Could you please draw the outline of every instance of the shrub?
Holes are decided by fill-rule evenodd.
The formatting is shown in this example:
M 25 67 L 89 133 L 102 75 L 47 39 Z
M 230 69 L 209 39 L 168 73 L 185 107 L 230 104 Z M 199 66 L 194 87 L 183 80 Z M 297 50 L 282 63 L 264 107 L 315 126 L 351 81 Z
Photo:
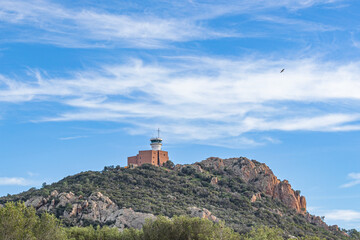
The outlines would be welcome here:
M 253 229 L 248 233 L 243 235 L 241 239 L 244 240 L 283 240 L 282 233 L 283 235 L 283 231 L 282 230 L 278 228 L 260 227 L 261 228 Z
M 166 240 L 170 239 L 175 240 L 189 239 L 196 240 L 204 240 L 208 239 L 217 240 L 232 240 L 239 239 L 240 235 L 236 233 L 231 229 L 227 227 L 225 227 L 224 223 L 214 223 L 209 220 L 197 218 L 192 218 L 184 216 L 181 216 L 170 219 L 163 217 L 158 217 L 156 220 L 148 221 L 143 227 L 144 240 Z

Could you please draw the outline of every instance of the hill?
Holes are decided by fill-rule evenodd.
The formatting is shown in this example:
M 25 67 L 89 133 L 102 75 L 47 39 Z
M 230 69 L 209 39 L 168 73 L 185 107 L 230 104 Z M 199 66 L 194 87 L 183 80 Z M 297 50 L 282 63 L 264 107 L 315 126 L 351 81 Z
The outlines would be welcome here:
M 15 195 L 0 198 L 0 204 L 10 201 L 24 201 L 28 205 L 34 206 L 38 211 L 48 211 L 53 213 L 69 226 L 104 225 L 114 226 L 121 229 L 131 227 L 140 228 L 144 222 L 144 219 L 159 215 L 170 217 L 177 215 L 186 215 L 203 217 L 215 221 L 223 220 L 229 226 L 241 233 L 250 231 L 252 227 L 265 226 L 276 226 L 284 230 L 287 237 L 311 235 L 333 239 L 348 239 L 347 235 L 335 226 L 328 226 L 318 217 L 310 215 L 306 210 L 306 198 L 300 195 L 300 191 L 293 190 L 287 180 L 280 181 L 267 165 L 242 157 L 229 159 L 211 158 L 194 164 L 163 167 L 155 167 L 151 165 L 146 165 L 133 169 L 114 167 L 105 167 L 102 172 L 88 171 L 67 177 L 56 183 L 47 185 L 40 189 L 34 189 Z

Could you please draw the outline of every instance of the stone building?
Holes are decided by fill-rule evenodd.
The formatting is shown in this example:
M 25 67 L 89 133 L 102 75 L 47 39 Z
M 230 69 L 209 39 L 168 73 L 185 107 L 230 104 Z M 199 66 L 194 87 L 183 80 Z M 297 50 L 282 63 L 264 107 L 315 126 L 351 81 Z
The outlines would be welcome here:
M 143 164 L 151 164 L 157 166 L 161 166 L 166 162 L 169 160 L 168 153 L 167 151 L 162 151 L 161 148 L 162 144 L 162 140 L 158 135 L 158 137 L 150 139 L 151 143 L 152 150 L 147 150 L 141 151 L 135 156 L 128 157 L 128 167 L 132 168 L 133 167 L 141 166 Z

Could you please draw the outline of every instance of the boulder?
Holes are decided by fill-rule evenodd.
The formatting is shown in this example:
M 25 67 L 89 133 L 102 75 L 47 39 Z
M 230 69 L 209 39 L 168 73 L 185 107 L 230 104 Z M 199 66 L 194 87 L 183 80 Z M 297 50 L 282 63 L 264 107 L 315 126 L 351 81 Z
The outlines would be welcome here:
M 44 205 L 46 201 L 45 200 L 43 197 L 39 196 L 34 196 L 36 197 L 33 197 L 27 200 L 25 203 L 26 206 L 31 206 L 35 208 L 36 209 L 38 209 Z
M 50 195 L 52 197 L 57 197 L 59 194 L 57 190 L 53 190 Z
M 125 228 L 132 228 L 141 229 L 144 224 L 145 224 L 147 218 L 148 219 L 154 219 L 156 218 L 153 214 L 136 212 L 134 211 L 130 208 L 128 209 L 124 208 L 122 209 L 121 209 L 115 214 L 114 219 L 115 217 L 115 222 L 114 226 L 115 226 L 121 230 Z
M 252 203 L 258 200 L 261 200 L 261 193 L 257 192 L 259 193 L 254 194 L 251 198 L 250 200 Z
M 207 219 L 212 221 L 215 222 L 219 222 L 218 218 L 213 215 L 212 214 L 208 209 L 204 208 L 192 207 L 188 207 L 188 211 L 190 216 L 193 217 L 198 217 L 203 219 Z

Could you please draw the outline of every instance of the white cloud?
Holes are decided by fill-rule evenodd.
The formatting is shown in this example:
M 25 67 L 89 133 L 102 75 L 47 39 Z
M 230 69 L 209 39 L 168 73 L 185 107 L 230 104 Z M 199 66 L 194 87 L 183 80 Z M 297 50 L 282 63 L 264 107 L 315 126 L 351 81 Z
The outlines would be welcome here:
M 2 186 L 9 185 L 9 186 L 14 185 L 25 186 L 34 185 L 35 183 L 34 181 L 20 177 L 0 177 L 0 185 L 4 185 Z
M 274 1 L 270 0 L 254 1 L 245 0 L 241 1 L 229 1 L 225 4 L 218 4 L 211 1 L 193 2 L 185 1 L 167 2 L 161 1 L 160 3 L 154 2 L 146 6 L 141 1 L 130 4 L 116 2 L 104 4 L 100 3 L 91 8 L 90 2 L 87 7 L 70 8 L 60 4 L 45 0 L 1 0 L 0 5 L 0 22 L 8 24 L 2 29 L 6 35 L 1 41 L 36 42 L 53 44 L 64 47 L 78 48 L 114 46 L 120 47 L 157 48 L 169 47 L 170 43 L 197 40 L 228 37 L 253 37 L 264 33 L 264 29 L 260 32 L 253 31 L 245 32 L 237 32 L 234 28 L 222 29 L 215 29 L 210 27 L 209 20 L 231 14 L 255 15 L 271 9 L 281 9 L 286 8 L 289 12 L 324 4 L 328 5 L 338 1 L 314 0 L 290 0 Z M 281 22 L 298 26 L 292 29 L 303 29 L 307 31 L 315 31 L 334 30 L 334 28 L 313 22 L 308 22 L 292 19 L 282 19 Z M 271 22 L 280 20 L 272 15 L 262 19 Z
M 359 185 L 360 183 L 360 173 L 349 173 L 348 176 L 351 180 L 350 182 L 345 184 L 341 185 L 342 188 L 347 188 L 355 186 L 355 185 Z
M 67 8 L 62 5 L 43 0 L 33 1 L 11 0 L 4 0 L 0 2 L 0 21 L 15 26 L 10 28 L 16 31 L 8 34 L 6 39 L 2 39 L 2 41 L 16 41 L 25 42 L 30 41 L 49 43 L 65 47 L 101 47 L 114 45 L 125 47 L 157 48 L 166 46 L 168 42 L 179 42 L 197 39 L 224 37 L 230 34 L 217 32 L 203 27 L 195 21 L 187 18 L 177 18 L 169 16 L 165 18 L 158 17 L 157 14 L 150 14 L 130 12 L 125 9 L 116 13 L 111 13 L 101 9 L 89 8 L 75 9 Z M 31 27 L 31 31 L 22 29 L 25 27 Z
M 89 136 L 73 136 L 69 137 L 62 137 L 58 139 L 64 141 L 68 140 L 72 140 L 82 138 L 86 138 Z
M 282 17 L 270 15 L 258 15 L 260 16 L 255 16 L 255 20 L 259 21 L 263 21 L 273 23 L 275 23 L 274 27 L 278 27 L 278 23 L 279 24 L 283 25 L 296 26 L 296 28 L 294 27 L 289 28 L 289 31 L 293 32 L 295 31 L 299 31 L 303 32 L 307 31 L 312 32 L 320 32 L 333 31 L 340 30 L 340 28 L 338 27 L 330 26 L 320 23 L 302 20 L 303 19 L 298 19 L 286 17 Z M 277 34 L 288 34 L 288 32 L 279 33 Z
M 326 220 L 347 221 L 356 221 L 360 220 L 360 213 L 359 211 L 349 210 L 332 210 L 334 211 L 330 211 L 324 214 Z
M 69 107 L 67 111 L 59 111 L 56 115 L 44 116 L 34 121 L 113 121 L 126 123 L 145 133 L 153 129 L 155 124 L 176 139 L 190 138 L 201 142 L 216 138 L 232 139 L 241 136 L 236 142 L 271 142 L 270 140 L 245 138 L 244 133 L 275 130 L 286 131 L 351 131 L 360 130 L 360 112 L 358 106 L 360 102 L 360 83 L 358 79 L 360 72 L 360 62 L 343 63 L 325 62 L 314 59 L 284 60 L 260 59 L 224 59 L 204 57 L 180 57 L 176 58 L 166 58 L 165 61 L 146 63 L 138 59 L 130 60 L 126 63 L 109 66 L 105 66 L 101 69 L 78 72 L 67 78 L 51 78 L 34 71 L 34 79 L 25 81 L 11 79 L 5 76 L 0 76 L 0 102 L 57 102 Z M 285 65 L 286 71 L 280 74 L 279 72 Z

